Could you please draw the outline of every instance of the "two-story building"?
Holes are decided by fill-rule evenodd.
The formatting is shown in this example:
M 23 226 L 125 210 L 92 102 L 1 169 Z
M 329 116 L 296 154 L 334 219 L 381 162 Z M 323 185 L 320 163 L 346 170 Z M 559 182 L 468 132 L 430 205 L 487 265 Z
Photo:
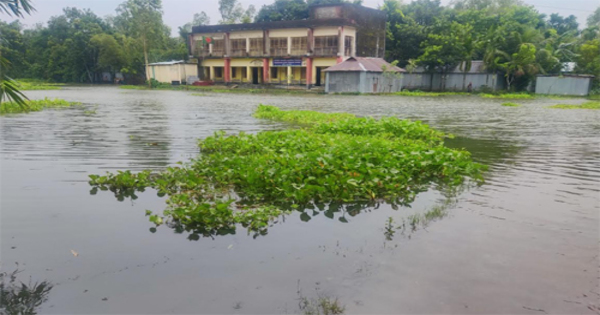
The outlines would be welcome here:
M 339 4 L 335 5 L 322 5 L 310 7 L 310 19 L 286 21 L 225 25 L 195 26 L 189 37 L 190 57 L 198 59 L 199 75 L 201 79 L 224 83 L 305 85 L 309 87 L 313 85 L 320 86 L 325 84 L 325 74 L 323 70 L 352 57 L 383 57 L 385 52 L 386 16 L 384 12 L 354 4 Z

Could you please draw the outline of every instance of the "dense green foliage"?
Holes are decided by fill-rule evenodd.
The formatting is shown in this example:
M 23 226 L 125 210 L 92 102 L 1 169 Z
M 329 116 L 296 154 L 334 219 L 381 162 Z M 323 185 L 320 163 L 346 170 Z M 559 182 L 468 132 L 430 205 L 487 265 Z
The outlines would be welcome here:
M 80 103 L 74 102 L 69 102 L 64 100 L 58 99 L 53 100 L 47 98 L 43 100 L 31 100 L 25 101 L 25 106 L 23 106 L 14 102 L 4 102 L 0 104 L 0 115 L 16 113 L 20 113 L 34 111 L 40 111 L 47 108 L 62 108 L 80 105 Z
M 508 102 L 504 103 L 503 103 L 500 105 L 507 107 L 520 107 L 521 105 L 516 103 Z
M 559 104 L 558 105 L 550 106 L 550 108 L 561 109 L 600 109 L 600 102 L 596 101 L 589 101 L 591 102 L 586 102 L 580 105 Z
M 588 22 L 588 27 L 581 32 L 574 16 L 564 17 L 557 14 L 546 16 L 517 0 L 459 0 L 448 6 L 442 6 L 441 0 L 417 0 L 410 2 L 403 2 L 396 0 L 385 0 L 382 9 L 388 14 L 388 40 L 386 44 L 387 59 L 400 61 L 401 66 L 409 68 L 419 65 L 432 72 L 445 72 L 458 66 L 461 71 L 468 71 L 472 60 L 483 60 L 488 71 L 501 71 L 505 76 L 510 89 L 520 90 L 525 88 L 538 73 L 558 73 L 562 71 L 562 62 L 577 62 L 576 72 L 596 75 L 600 75 L 600 26 L 592 16 Z
M 564 17 L 558 14 L 544 15 L 518 0 L 458 0 L 445 7 L 440 0 L 417 0 L 413 1 L 385 0 L 380 8 L 387 14 L 386 60 L 399 61 L 399 65 L 411 71 L 419 67 L 427 71 L 445 73 L 456 68 L 466 73 L 471 70 L 474 60 L 483 60 L 486 71 L 504 73 L 509 90 L 524 90 L 539 73 L 560 73 L 566 70 L 563 65 L 568 62 L 576 63 L 573 72 L 596 75 L 595 88 L 600 88 L 600 8 L 588 19 L 587 28 L 579 24 L 574 16 Z M 65 8 L 62 15 L 51 17 L 46 26 L 38 25 L 31 29 L 25 29 L 17 22 L 10 23 L 0 22 L 0 31 L 4 42 L 0 47 L 0 54 L 10 61 L 12 68 L 5 70 L 8 76 L 20 78 L 26 77 L 59 82 L 100 82 L 104 73 L 124 72 L 127 82 L 136 83 L 145 81 L 144 62 L 187 59 L 187 36 L 193 25 L 210 24 L 210 17 L 204 12 L 197 13 L 192 21 L 179 27 L 179 37 L 170 38 L 170 29 L 162 23 L 162 0 L 126 0 L 116 9 L 116 15 L 103 19 L 87 9 Z M 272 4 L 263 6 L 256 15 L 254 6 L 243 7 L 239 0 L 219 0 L 220 23 L 262 22 L 308 18 L 310 5 L 350 2 L 361 3 L 355 0 L 274 0 Z M 464 89 L 468 85 L 465 76 Z
M 16 80 L 17 85 L 19 89 L 23 91 L 32 90 L 60 90 L 62 85 L 63 84 L 55 83 L 50 83 L 37 80 L 26 79 L 22 79 L 20 80 Z
M 240 223 L 258 234 L 264 234 L 270 221 L 288 209 L 303 209 L 302 220 L 309 221 L 311 216 L 304 209 L 317 207 L 331 218 L 343 209 L 345 203 L 355 216 L 363 206 L 382 200 L 394 204 L 409 204 L 417 194 L 428 189 L 434 183 L 441 187 L 453 187 L 463 184 L 466 177 L 481 181 L 483 166 L 473 163 L 468 152 L 450 149 L 442 145 L 445 135 L 419 122 L 412 122 L 389 117 L 380 119 L 358 118 L 349 114 L 329 114 L 306 111 L 283 111 L 273 106 L 260 106 L 254 117 L 304 124 L 307 128 L 281 131 L 267 131 L 252 135 L 243 133 L 233 136 L 220 132 L 199 142 L 201 155 L 189 163 L 154 174 L 149 171 L 134 174 L 128 171 L 104 176 L 92 175 L 90 183 L 95 187 L 93 193 L 100 189 L 113 191 L 121 200 L 149 187 L 156 189 L 160 195 L 168 195 L 167 208 L 162 216 L 149 213 L 151 221 L 158 225 L 166 223 L 180 231 L 192 232 L 191 238 L 235 232 L 235 224 Z M 338 220 L 346 223 L 347 219 L 343 214 Z

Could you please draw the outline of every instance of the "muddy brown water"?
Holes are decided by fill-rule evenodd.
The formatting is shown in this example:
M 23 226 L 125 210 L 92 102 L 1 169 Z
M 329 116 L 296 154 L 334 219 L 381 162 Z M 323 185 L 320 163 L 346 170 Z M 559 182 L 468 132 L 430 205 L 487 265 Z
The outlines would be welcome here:
M 231 94 L 208 94 L 194 97 L 191 92 L 123 90 L 111 87 L 67 87 L 60 91 L 29 91 L 30 98 L 55 97 L 84 103 L 82 107 L 0 117 L 0 155 L 1 259 L 3 271 L 24 270 L 19 275 L 23 281 L 49 281 L 55 285 L 39 312 L 51 314 L 249 314 L 298 313 L 298 296 L 312 298 L 320 295 L 337 297 L 349 313 L 504 313 L 541 314 L 546 313 L 591 314 L 599 312 L 600 110 L 553 110 L 545 107 L 559 103 L 582 103 L 581 99 L 560 100 L 544 99 L 521 101 L 523 108 L 500 107 L 502 101 L 468 97 L 428 98 L 352 96 L 282 96 Z M 383 236 L 387 217 L 400 221 L 409 214 L 429 209 L 440 201 L 440 195 L 434 191 L 421 194 L 410 209 L 370 208 L 342 223 L 319 214 L 304 223 L 297 212 L 269 229 L 268 235 L 255 239 L 240 228 L 235 235 L 189 241 L 186 237 L 162 226 L 153 235 L 144 210 L 164 210 L 164 200 L 151 193 L 143 193 L 138 200 L 118 202 L 110 192 L 90 196 L 87 175 L 119 170 L 161 169 L 197 155 L 196 140 L 219 130 L 255 132 L 287 127 L 283 124 L 254 119 L 250 115 L 259 103 L 294 109 L 344 112 L 375 116 L 389 115 L 425 121 L 434 127 L 458 136 L 447 144 L 468 149 L 477 161 L 491 165 L 486 184 L 463 192 L 447 217 L 407 235 L 397 234 L 391 242 Z

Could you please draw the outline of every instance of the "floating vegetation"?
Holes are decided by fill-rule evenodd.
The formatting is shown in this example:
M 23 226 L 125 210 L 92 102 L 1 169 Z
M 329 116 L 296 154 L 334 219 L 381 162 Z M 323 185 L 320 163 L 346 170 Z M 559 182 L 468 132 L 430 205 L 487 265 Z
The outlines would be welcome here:
M 423 124 L 391 117 L 378 120 L 371 118 L 358 118 L 350 114 L 338 113 L 328 114 L 309 111 L 283 111 L 276 107 L 260 105 L 254 117 L 297 123 L 308 124 L 304 129 L 261 132 L 257 134 L 240 133 L 229 137 L 222 131 L 199 142 L 201 154 L 190 162 L 155 173 L 144 171 L 135 174 L 128 171 L 103 176 L 90 175 L 93 195 L 99 190 L 111 190 L 120 201 L 127 197 L 137 198 L 135 193 L 152 187 L 161 196 L 168 196 L 166 209 L 162 215 L 147 213 L 151 221 L 157 225 L 167 224 L 179 232 L 188 231 L 191 238 L 235 233 L 235 225 L 239 223 L 257 236 L 266 234 L 268 226 L 288 211 L 296 209 L 303 212 L 300 217 L 304 222 L 310 220 L 309 210 L 317 208 L 331 219 L 336 212 L 355 216 L 362 209 L 380 202 L 402 205 L 409 205 L 418 193 L 428 190 L 432 185 L 452 187 L 461 185 L 469 178 L 481 183 L 484 166 L 473 162 L 468 151 L 449 149 L 442 144 L 446 135 Z M 338 221 L 348 222 L 343 214 Z
M 482 98 L 501 99 L 533 99 L 536 97 L 530 94 L 518 93 L 507 93 L 505 94 L 480 94 Z
M 516 103 L 508 102 L 504 103 L 502 103 L 502 106 L 509 107 L 520 107 L 521 105 Z
M 16 81 L 20 90 L 24 91 L 29 90 L 60 90 L 61 88 L 64 84 L 52 83 L 37 80 L 25 79 L 16 80 Z
M 459 92 L 433 92 L 413 91 L 400 91 L 402 92 L 398 92 L 392 93 L 392 95 L 401 96 L 423 97 L 431 97 L 450 96 L 460 96 L 471 95 L 471 93 Z
M 47 297 L 53 287 L 51 284 L 45 281 L 33 283 L 34 282 L 25 283 L 17 281 L 17 275 L 20 271 L 16 270 L 10 273 L 4 272 L 0 272 L 0 314 L 37 314 L 37 309 L 43 302 L 47 301 Z
M 64 108 L 73 106 L 77 105 L 81 105 L 81 103 L 75 102 L 70 102 L 60 99 L 53 99 L 46 98 L 42 100 L 38 100 L 26 101 L 27 107 L 23 108 L 19 104 L 12 102 L 4 102 L 0 104 L 0 115 L 15 113 L 31 112 L 40 111 L 47 108 Z
M 560 104 L 548 107 L 550 108 L 559 109 L 600 109 L 600 101 L 589 101 L 591 102 L 586 102 L 582 104 L 578 105 Z

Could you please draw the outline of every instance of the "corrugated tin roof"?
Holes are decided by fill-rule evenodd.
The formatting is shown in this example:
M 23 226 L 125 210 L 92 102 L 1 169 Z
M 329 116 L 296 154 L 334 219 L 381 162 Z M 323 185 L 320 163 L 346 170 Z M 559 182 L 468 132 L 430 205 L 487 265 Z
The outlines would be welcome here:
M 386 71 L 401 72 L 406 72 L 406 70 L 392 65 L 381 58 L 352 57 L 343 62 L 328 68 L 323 71 L 330 72 L 376 72 L 380 73 L 384 72 L 384 67 Z

